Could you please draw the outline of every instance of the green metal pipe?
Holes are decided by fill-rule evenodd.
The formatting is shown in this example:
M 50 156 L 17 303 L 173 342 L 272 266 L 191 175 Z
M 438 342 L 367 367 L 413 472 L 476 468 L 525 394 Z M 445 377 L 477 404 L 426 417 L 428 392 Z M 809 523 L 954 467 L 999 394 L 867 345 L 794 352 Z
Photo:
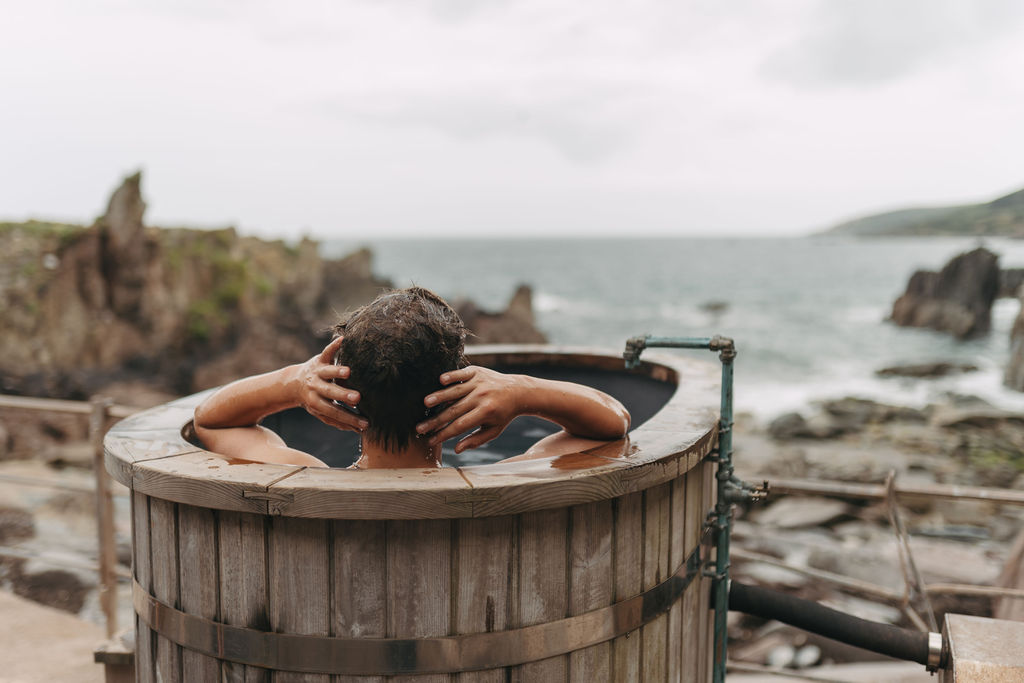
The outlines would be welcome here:
M 733 504 L 739 500 L 761 497 L 746 485 L 735 481 L 732 461 L 733 393 L 733 361 L 736 355 L 735 346 L 732 339 L 719 336 L 709 337 L 659 337 L 648 335 L 628 339 L 623 355 L 627 369 L 639 365 L 639 356 L 646 347 L 705 349 L 719 352 L 722 369 L 719 432 L 718 442 L 717 497 L 714 512 L 714 530 L 716 553 L 712 592 L 714 611 L 714 652 L 713 683 L 724 683 L 727 657 L 727 620 L 729 596 L 729 550 Z

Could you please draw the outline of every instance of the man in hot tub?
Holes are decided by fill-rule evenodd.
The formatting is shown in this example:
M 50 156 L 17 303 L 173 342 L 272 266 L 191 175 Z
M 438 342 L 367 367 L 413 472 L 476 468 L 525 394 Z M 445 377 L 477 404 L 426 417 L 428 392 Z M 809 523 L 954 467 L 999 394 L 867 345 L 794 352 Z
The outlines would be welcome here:
M 416 287 L 385 293 L 335 327 L 336 337 L 321 353 L 306 362 L 233 382 L 216 391 L 196 408 L 194 424 L 199 437 L 209 450 L 234 458 L 263 462 L 325 467 L 325 463 L 310 454 L 288 447 L 278 434 L 258 424 L 265 416 L 299 405 L 328 425 L 361 433 L 361 454 L 354 468 L 408 468 L 441 467 L 441 442 L 471 430 L 456 446 L 456 453 L 482 445 L 497 437 L 517 415 L 536 415 L 558 424 L 563 430 L 539 441 L 518 459 L 543 457 L 586 449 L 598 442 L 623 438 L 629 427 L 630 415 L 617 400 L 598 390 L 578 384 L 503 373 L 468 364 L 463 354 L 466 330 L 459 316 L 444 300 L 428 290 Z

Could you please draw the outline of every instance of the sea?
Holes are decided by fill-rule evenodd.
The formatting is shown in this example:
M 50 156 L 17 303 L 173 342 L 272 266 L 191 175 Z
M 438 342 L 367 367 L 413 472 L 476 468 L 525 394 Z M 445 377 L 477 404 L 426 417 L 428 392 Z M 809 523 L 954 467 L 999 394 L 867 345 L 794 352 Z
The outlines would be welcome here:
M 994 306 L 992 332 L 964 342 L 931 330 L 898 327 L 886 321 L 894 300 L 902 293 L 911 274 L 918 269 L 938 270 L 953 256 L 981 245 L 999 254 L 1001 267 L 1024 267 L 1024 240 L 965 238 L 864 238 L 818 236 L 785 238 L 625 238 L 333 240 L 323 244 L 324 256 L 337 257 L 363 246 L 374 251 L 374 271 L 401 286 L 415 284 L 432 289 L 448 299 L 470 298 L 484 309 L 502 310 L 519 284 L 531 285 L 536 322 L 553 344 L 599 346 L 621 353 L 626 338 L 647 333 L 662 336 L 730 336 L 736 342 L 735 397 L 737 410 L 767 421 L 784 412 L 812 410 L 817 401 L 850 396 L 921 407 L 956 394 L 977 396 L 1005 409 L 1024 410 L 1024 394 L 1003 387 L 1002 376 L 1009 352 L 1009 333 L 1021 304 L 1015 299 L 999 299 Z M 946 361 L 975 364 L 979 371 L 931 380 L 879 378 L 874 371 L 888 366 L 929 361 Z M 717 358 L 707 351 L 680 351 L 715 363 Z

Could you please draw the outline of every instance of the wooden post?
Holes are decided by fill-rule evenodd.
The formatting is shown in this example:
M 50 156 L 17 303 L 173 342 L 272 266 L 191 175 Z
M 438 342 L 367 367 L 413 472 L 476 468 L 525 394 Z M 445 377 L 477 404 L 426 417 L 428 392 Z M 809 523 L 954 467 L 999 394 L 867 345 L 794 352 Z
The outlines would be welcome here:
M 112 402 L 109 398 L 95 397 L 91 401 L 92 410 L 90 414 L 89 429 L 94 458 L 93 462 L 96 486 L 97 519 L 99 559 L 99 600 L 106 619 L 106 634 L 109 639 L 117 632 L 116 593 L 117 586 L 113 499 L 110 492 L 108 476 L 105 469 L 103 440 L 106 432 L 108 416 Z

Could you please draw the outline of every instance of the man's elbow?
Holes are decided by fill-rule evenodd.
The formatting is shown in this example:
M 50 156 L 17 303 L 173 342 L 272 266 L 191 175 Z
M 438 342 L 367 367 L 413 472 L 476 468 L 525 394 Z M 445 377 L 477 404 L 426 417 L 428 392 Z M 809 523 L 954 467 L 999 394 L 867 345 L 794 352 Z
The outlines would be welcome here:
M 592 438 L 611 441 L 620 439 L 626 436 L 631 425 L 631 417 L 629 412 L 620 403 L 614 406 L 610 406 L 611 410 L 607 417 L 600 426 L 599 433 L 593 435 Z
M 617 436 L 614 438 L 623 438 L 628 432 L 631 425 L 631 416 L 627 409 L 620 404 L 617 408 L 616 413 L 616 418 L 617 424 L 616 428 Z

